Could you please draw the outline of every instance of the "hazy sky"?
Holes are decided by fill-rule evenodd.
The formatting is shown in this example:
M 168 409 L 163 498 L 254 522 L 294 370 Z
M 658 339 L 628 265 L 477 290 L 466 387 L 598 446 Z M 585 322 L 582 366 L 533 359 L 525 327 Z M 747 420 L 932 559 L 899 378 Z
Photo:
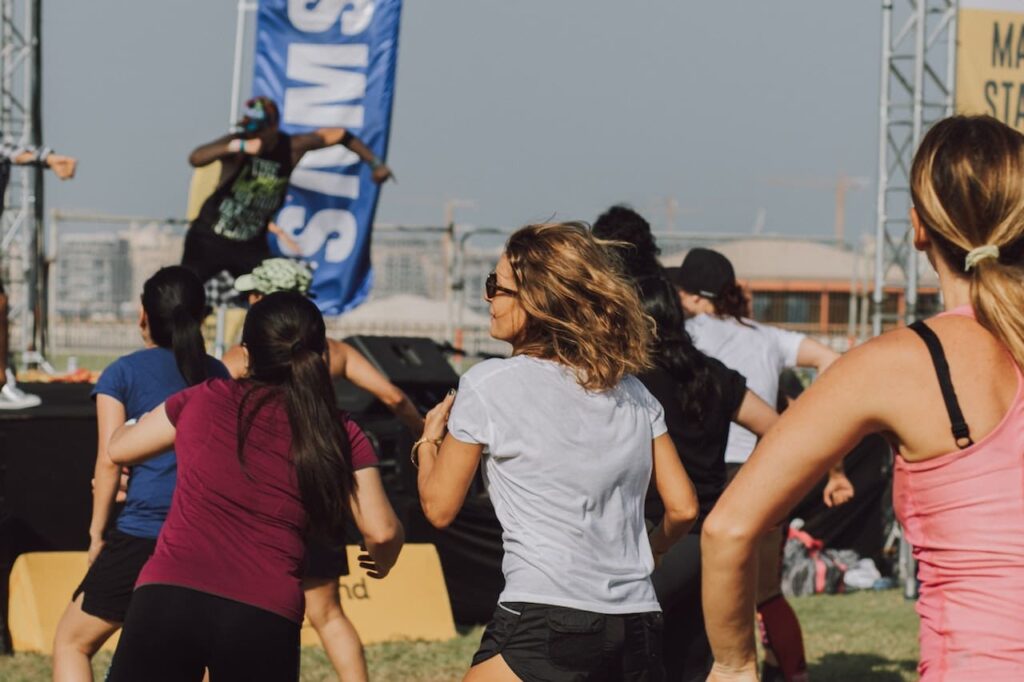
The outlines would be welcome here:
M 664 227 L 669 198 L 678 201 L 677 229 L 747 233 L 765 208 L 767 231 L 803 235 L 831 235 L 835 192 L 829 185 L 840 173 L 868 178 L 870 185 L 847 196 L 848 236 L 873 230 L 878 126 L 878 93 L 881 8 L 879 2 L 685 0 L 406 0 L 403 12 L 396 99 L 389 160 L 402 184 L 386 186 L 378 214 L 379 221 L 410 224 L 440 223 L 446 198 L 473 200 L 475 207 L 458 209 L 458 221 L 508 227 L 547 217 L 592 219 L 607 205 L 625 200 L 646 214 L 656 228 Z M 221 134 L 227 126 L 236 5 L 235 0 L 175 0 L 171 2 L 48 0 L 44 4 L 45 139 L 48 145 L 81 158 L 80 176 L 68 184 L 47 180 L 48 207 L 161 216 L 183 216 L 189 172 L 185 159 L 192 146 Z

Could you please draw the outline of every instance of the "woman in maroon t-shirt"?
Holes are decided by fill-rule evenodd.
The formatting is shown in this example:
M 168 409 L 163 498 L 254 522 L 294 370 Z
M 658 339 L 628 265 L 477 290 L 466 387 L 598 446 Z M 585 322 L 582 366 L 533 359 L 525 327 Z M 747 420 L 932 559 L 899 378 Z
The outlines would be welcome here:
M 212 680 L 298 680 L 300 628 L 303 616 L 301 577 L 306 531 L 335 536 L 350 514 L 363 535 L 367 552 L 359 560 L 371 577 L 384 577 L 393 565 L 403 542 L 403 530 L 382 490 L 373 452 L 362 432 L 337 409 L 324 355 L 326 344 L 324 321 L 314 304 L 299 294 L 282 292 L 268 296 L 251 308 L 242 333 L 251 368 L 245 381 L 211 380 L 176 394 L 133 426 L 121 427 L 110 440 L 109 455 L 117 463 L 134 464 L 174 445 L 178 459 L 178 480 L 171 507 L 153 553 L 140 575 L 107 680 L 200 680 L 208 667 Z

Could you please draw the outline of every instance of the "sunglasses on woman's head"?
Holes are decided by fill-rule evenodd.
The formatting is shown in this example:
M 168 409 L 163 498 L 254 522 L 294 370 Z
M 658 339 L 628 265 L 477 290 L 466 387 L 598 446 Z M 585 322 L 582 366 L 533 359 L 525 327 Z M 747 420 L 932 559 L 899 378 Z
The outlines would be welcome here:
M 485 280 L 485 296 L 487 300 L 491 300 L 497 296 L 499 292 L 511 296 L 517 295 L 518 291 L 499 286 L 497 283 L 497 276 L 496 272 L 491 272 Z

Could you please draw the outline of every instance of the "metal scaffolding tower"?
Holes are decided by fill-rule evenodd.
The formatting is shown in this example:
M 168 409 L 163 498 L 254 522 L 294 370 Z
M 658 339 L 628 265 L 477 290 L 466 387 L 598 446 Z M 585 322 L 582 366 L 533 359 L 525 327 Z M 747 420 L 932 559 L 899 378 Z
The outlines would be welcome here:
M 924 132 L 936 121 L 953 113 L 954 95 L 957 0 L 882 0 L 882 47 L 877 214 L 872 322 L 874 336 L 881 333 L 884 322 L 898 322 L 898 314 L 885 314 L 883 307 L 885 298 L 884 285 L 891 268 L 896 268 L 904 275 L 906 307 L 904 321 L 909 323 L 916 319 L 918 272 L 918 258 L 913 246 L 909 220 L 910 198 L 910 171 L 913 155 Z
M 45 344 L 45 300 L 46 276 L 43 254 L 43 170 L 37 167 L 14 167 L 4 200 L 3 213 L 0 223 L 0 266 L 12 300 L 9 318 L 20 336 L 11 340 L 11 347 L 29 351 L 42 351 Z M 40 34 L 41 13 L 40 0 L 0 0 L 0 132 L 6 140 L 41 147 L 41 67 Z
M 897 268 L 904 276 L 906 305 L 903 320 L 907 325 L 917 318 L 918 254 L 913 246 L 909 215 L 910 205 L 910 172 L 914 153 L 925 131 L 936 121 L 953 114 L 954 102 L 957 0 L 883 0 L 879 160 L 872 324 L 874 336 L 881 334 L 884 322 L 899 322 L 899 314 L 884 313 L 885 283 L 892 268 Z M 905 598 L 917 597 L 916 568 L 910 545 L 897 529 L 891 537 L 899 537 L 898 569 L 903 582 Z

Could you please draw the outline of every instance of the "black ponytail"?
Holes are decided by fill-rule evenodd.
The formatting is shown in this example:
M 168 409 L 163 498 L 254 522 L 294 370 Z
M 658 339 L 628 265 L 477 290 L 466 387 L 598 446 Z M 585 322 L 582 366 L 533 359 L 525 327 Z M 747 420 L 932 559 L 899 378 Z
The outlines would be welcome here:
M 670 374 L 678 385 L 677 394 L 684 417 L 688 420 L 700 420 L 705 416 L 707 406 L 715 404 L 721 397 L 721 389 L 712 375 L 709 358 L 696 348 L 684 327 L 684 313 L 674 285 L 663 275 L 640 278 L 637 285 L 645 310 L 656 322 L 656 341 L 653 355 L 655 364 Z
M 291 455 L 300 491 L 312 531 L 319 536 L 334 537 L 343 530 L 348 513 L 348 501 L 356 486 L 352 464 L 351 442 L 340 421 L 333 386 L 325 359 L 326 335 L 323 319 L 315 305 L 303 296 L 292 292 L 279 292 L 267 296 L 253 306 L 247 315 L 243 331 L 243 342 L 249 353 L 250 371 L 247 390 L 239 407 L 237 453 L 244 466 L 244 445 L 257 413 L 272 400 L 281 400 L 286 408 L 292 437 Z
M 142 303 L 147 319 L 150 338 L 156 345 L 173 351 L 178 369 L 188 386 L 192 386 L 207 379 L 207 361 L 204 343 L 201 332 L 201 324 L 205 314 L 205 292 L 201 283 L 193 272 L 180 266 L 164 267 L 147 280 L 143 288 Z

